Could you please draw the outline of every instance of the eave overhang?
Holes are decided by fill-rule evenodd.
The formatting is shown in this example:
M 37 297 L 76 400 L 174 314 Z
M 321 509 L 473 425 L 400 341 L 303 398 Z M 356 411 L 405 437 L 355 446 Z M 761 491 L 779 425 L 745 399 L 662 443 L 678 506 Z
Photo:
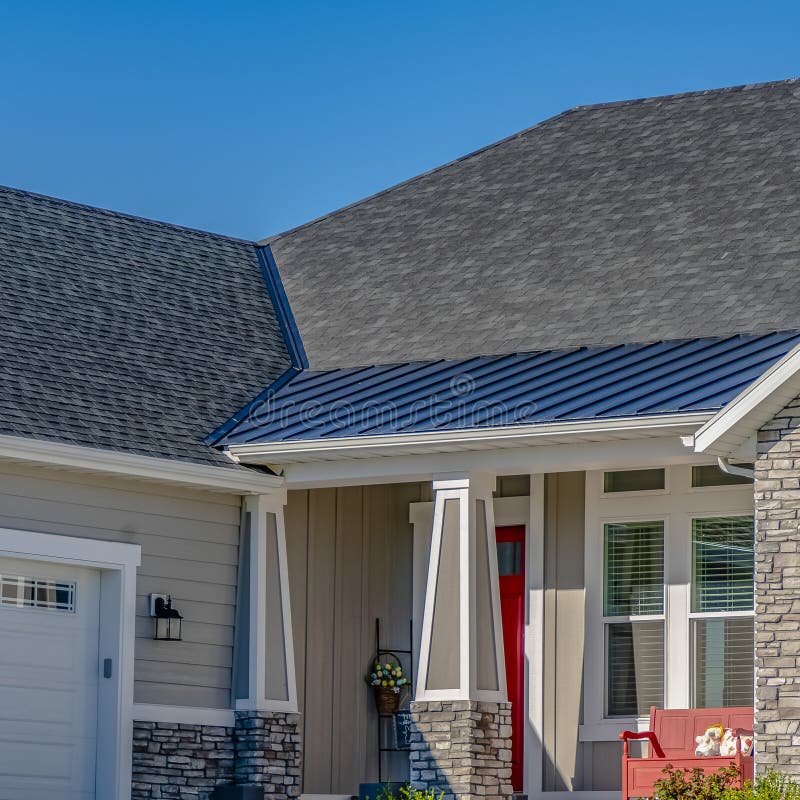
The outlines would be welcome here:
M 42 467 L 51 467 L 84 473 L 123 477 L 165 484 L 237 494 L 267 494 L 283 491 L 284 481 L 281 477 L 246 468 L 228 468 L 109 450 L 103 450 L 47 440 L 0 435 L 0 461 L 20 463 Z
M 408 433 L 399 434 L 232 444 L 226 446 L 226 452 L 239 463 L 277 466 L 323 461 L 334 461 L 405 455 L 418 455 L 528 447 L 545 445 L 574 444 L 674 436 L 692 435 L 712 417 L 710 412 L 685 413 L 547 423 L 491 428 Z
M 800 395 L 800 345 L 798 345 L 747 387 L 701 427 L 687 444 L 696 452 L 724 458 L 731 457 L 751 459 L 755 456 L 758 430 L 771 420 L 774 416 Z

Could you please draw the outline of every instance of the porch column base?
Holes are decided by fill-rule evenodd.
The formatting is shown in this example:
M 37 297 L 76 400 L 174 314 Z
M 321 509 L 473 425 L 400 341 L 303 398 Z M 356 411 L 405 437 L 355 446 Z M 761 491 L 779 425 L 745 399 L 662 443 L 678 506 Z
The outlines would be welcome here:
M 256 786 L 264 789 L 264 794 L 275 800 L 286 800 L 299 797 L 301 793 L 302 744 L 298 727 L 301 716 L 297 713 L 270 711 L 237 711 L 234 738 L 235 759 L 233 764 L 236 786 Z
M 437 798 L 444 791 L 445 800 L 471 800 L 478 797 L 482 800 L 507 800 L 512 796 L 511 774 L 511 704 L 507 702 L 489 702 L 466 700 L 412 702 L 411 707 L 413 726 L 410 757 L 410 777 L 413 788 L 433 789 Z

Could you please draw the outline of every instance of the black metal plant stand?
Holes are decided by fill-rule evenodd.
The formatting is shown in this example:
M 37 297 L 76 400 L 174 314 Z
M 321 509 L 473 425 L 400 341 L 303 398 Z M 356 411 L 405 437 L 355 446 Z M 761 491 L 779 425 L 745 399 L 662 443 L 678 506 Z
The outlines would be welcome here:
M 378 713 L 378 783 L 384 783 L 384 759 L 387 754 L 395 752 L 407 752 L 409 748 L 396 746 L 396 739 L 393 747 L 388 744 L 389 736 L 394 736 L 394 726 L 385 723 L 386 719 L 394 721 L 395 714 Z M 376 618 L 375 624 L 376 646 L 376 658 L 379 659 L 382 654 L 402 654 L 408 656 L 408 667 L 406 672 L 406 665 L 403 665 L 404 673 L 408 679 L 408 691 L 413 692 L 413 671 L 412 658 L 413 622 L 409 619 L 409 645 L 407 649 L 387 648 L 381 646 L 381 633 L 380 618 Z

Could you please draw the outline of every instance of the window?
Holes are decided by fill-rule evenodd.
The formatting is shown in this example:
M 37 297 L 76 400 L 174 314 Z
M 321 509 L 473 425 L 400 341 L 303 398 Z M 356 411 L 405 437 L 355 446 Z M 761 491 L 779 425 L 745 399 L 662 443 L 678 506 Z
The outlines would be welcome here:
M 604 492 L 609 493 L 646 491 L 656 491 L 665 489 L 665 471 L 662 467 L 654 469 L 610 471 L 604 473 Z
M 691 645 L 693 661 L 692 684 L 693 705 L 699 707 L 726 707 L 751 704 L 753 700 L 754 600 L 754 525 L 752 516 L 696 518 L 692 522 L 692 568 Z
M 645 713 L 651 705 L 663 706 L 664 677 L 664 521 L 607 523 L 604 527 L 604 561 L 605 567 L 603 612 L 606 631 L 606 657 L 607 687 L 606 712 L 608 716 L 629 716 Z
M 523 543 L 520 541 L 499 541 L 496 546 L 497 548 L 498 572 L 500 576 L 518 575 L 523 572 L 522 558 L 523 550 Z
M 717 486 L 740 485 L 745 485 L 753 483 L 752 479 L 744 476 L 736 475 L 723 472 L 717 465 L 701 465 L 697 466 L 692 466 L 692 487 L 699 488 L 703 488 Z M 749 469 L 753 469 L 753 463 L 741 463 L 734 466 Z
M 687 464 L 660 469 L 586 473 L 586 549 L 584 557 L 586 601 L 584 726 L 594 740 L 615 738 L 621 719 L 646 718 L 651 707 L 718 707 L 753 704 L 753 603 L 754 537 L 752 484 L 729 485 L 723 493 L 716 490 L 714 480 L 699 480 L 694 467 Z M 659 481 L 615 477 L 637 473 L 659 474 Z
M 0 575 L 0 605 L 13 606 L 20 608 L 36 608 L 70 612 L 74 612 L 75 583 L 69 582 L 59 582 L 51 580 L 12 575 Z

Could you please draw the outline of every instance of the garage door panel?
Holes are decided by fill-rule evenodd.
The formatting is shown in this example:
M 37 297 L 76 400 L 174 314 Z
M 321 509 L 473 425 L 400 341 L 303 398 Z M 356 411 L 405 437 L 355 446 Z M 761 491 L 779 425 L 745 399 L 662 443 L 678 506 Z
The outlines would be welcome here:
M 4 645 L 0 650 L 0 800 L 36 800 L 57 797 L 61 800 L 94 800 L 97 714 L 99 604 L 99 573 L 93 570 L 11 559 L 0 559 L 0 573 L 3 577 L 4 602 L 0 604 L 0 637 Z M 7 576 L 17 576 L 19 587 L 38 579 L 65 581 L 74 586 L 74 606 L 65 609 L 37 608 L 35 598 L 48 596 L 28 589 L 14 601 L 14 581 Z
M 75 717 L 75 702 L 74 693 L 68 689 L 60 690 L 44 690 L 28 686 L 18 686 L 7 684 L 3 678 L 0 687 L 0 717 L 5 722 L 13 721 L 15 725 L 22 719 L 34 723 L 57 724 L 62 723 L 71 725 Z

